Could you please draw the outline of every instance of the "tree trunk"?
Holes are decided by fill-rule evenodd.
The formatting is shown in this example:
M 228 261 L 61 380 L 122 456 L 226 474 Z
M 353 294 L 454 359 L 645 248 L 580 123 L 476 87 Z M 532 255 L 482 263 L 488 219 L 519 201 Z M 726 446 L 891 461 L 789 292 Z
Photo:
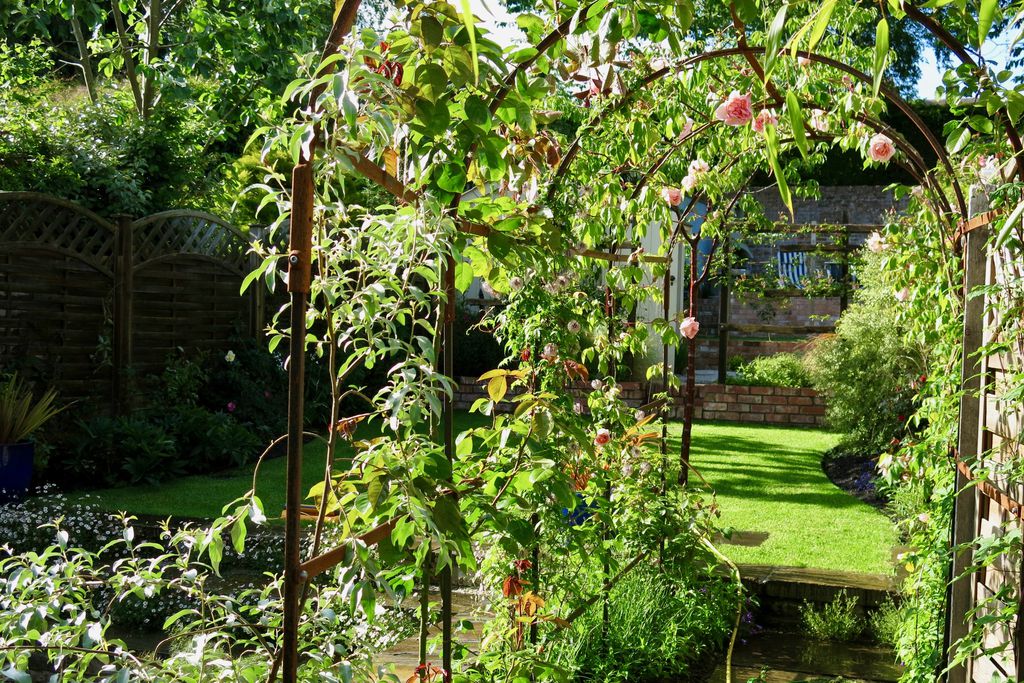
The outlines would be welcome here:
M 92 67 L 90 54 L 87 41 L 84 35 L 80 21 L 77 15 L 73 15 L 71 19 L 71 26 L 74 36 L 79 54 L 79 65 L 82 71 L 84 80 L 92 103 L 97 103 L 97 95 L 95 77 Z
M 695 337 L 688 340 L 688 355 L 686 385 L 684 399 L 684 420 L 680 451 L 680 470 L 678 478 L 679 484 L 684 486 L 688 483 L 690 454 L 695 407 L 696 387 L 695 369 L 697 354 L 697 342 Z M 698 247 L 699 239 L 689 239 L 690 246 L 689 316 L 696 318 L 698 309 Z
M 148 27 L 147 44 L 145 56 L 145 63 L 148 68 L 143 82 L 142 117 L 147 119 L 150 114 L 156 98 L 156 81 L 154 72 L 155 64 L 159 56 L 159 37 L 162 9 L 162 0 L 151 0 L 148 21 Z
M 111 0 L 112 10 L 120 46 L 124 55 L 126 73 L 133 95 L 137 112 L 141 118 L 145 109 L 141 86 L 135 65 L 134 56 L 128 38 L 123 16 L 120 9 L 118 0 Z

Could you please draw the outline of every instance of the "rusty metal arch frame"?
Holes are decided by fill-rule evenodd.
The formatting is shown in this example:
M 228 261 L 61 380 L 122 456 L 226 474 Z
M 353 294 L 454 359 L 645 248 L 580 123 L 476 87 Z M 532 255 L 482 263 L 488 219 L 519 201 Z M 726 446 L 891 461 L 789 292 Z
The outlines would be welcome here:
M 755 59 L 767 51 L 762 47 L 735 47 L 706 52 L 686 59 L 675 67 L 664 67 L 646 76 L 635 88 L 624 94 L 607 108 L 601 111 L 593 122 L 587 126 L 588 130 L 600 125 L 612 114 L 617 112 L 630 103 L 632 99 L 663 78 L 683 72 L 704 62 L 739 56 Z M 944 147 L 909 104 L 893 90 L 883 83 L 878 92 L 888 101 L 897 107 L 913 124 L 926 140 L 949 175 L 961 217 L 967 216 L 966 199 Z M 563 157 L 548 188 L 546 199 L 551 201 L 580 150 L 584 136 L 578 135 Z M 872 84 L 872 79 L 866 73 L 825 56 L 814 52 L 798 51 L 796 55 L 841 71 L 866 84 Z M 932 191 L 938 196 L 937 181 Z M 943 196 L 942 203 L 949 205 Z M 709 127 L 705 126 L 699 132 L 703 132 Z M 696 136 L 697 130 L 688 139 Z
M 311 148 L 301 156 L 292 173 L 292 200 L 288 262 L 290 307 L 290 346 L 287 454 L 285 573 L 284 578 L 284 620 L 281 650 L 270 677 L 275 678 L 280 665 L 286 683 L 296 682 L 299 663 L 297 637 L 302 587 L 308 578 L 301 569 L 299 545 L 304 404 L 303 399 L 305 367 L 305 319 L 310 288 L 311 249 L 314 194 L 313 161 L 319 136 L 317 130 Z M 352 151 L 354 170 L 378 184 L 402 202 L 413 203 L 421 196 L 360 152 Z M 966 215 L 966 206 L 961 189 L 945 151 L 909 105 L 884 84 L 880 93 L 903 112 L 926 138 L 949 173 L 962 215 Z M 490 104 L 493 113 L 510 92 L 518 75 L 528 69 L 570 32 L 573 20 L 565 20 L 536 46 L 537 54 L 511 70 Z M 322 59 L 338 52 L 344 39 L 352 30 L 361 0 L 344 0 L 336 14 L 322 54 Z M 442 329 L 443 369 L 449 375 L 452 367 L 451 345 L 443 342 L 451 337 L 452 308 L 454 301 L 454 265 L 449 257 L 445 270 L 446 314 Z M 443 665 L 446 679 L 450 679 L 451 647 L 450 568 L 447 578 L 442 574 Z M 681 67 L 693 66 L 702 62 L 732 56 L 742 56 L 755 62 L 757 55 L 766 53 L 764 48 L 749 48 L 741 34 L 740 47 L 709 52 L 686 60 Z M 822 55 L 800 51 L 799 56 L 840 70 L 863 82 L 872 82 L 866 74 Z M 442 430 L 446 455 L 453 457 L 452 400 L 446 396 L 443 406 Z M 485 226 L 475 225 L 459 217 L 457 211 L 463 195 L 457 195 L 450 204 L 457 224 L 462 232 L 485 236 L 491 231 Z M 548 194 L 549 200 L 578 152 L 581 140 L 577 138 L 557 169 Z M 667 68 L 655 72 L 613 106 L 601 113 L 602 118 L 628 103 L 633 95 L 670 72 Z M 316 110 L 318 97 L 326 86 L 320 86 L 311 93 L 310 106 Z M 646 174 L 644 182 L 667 161 L 666 157 Z M 470 163 L 476 150 L 475 145 L 468 150 L 464 163 Z M 581 10 L 584 16 L 597 2 L 592 0 Z

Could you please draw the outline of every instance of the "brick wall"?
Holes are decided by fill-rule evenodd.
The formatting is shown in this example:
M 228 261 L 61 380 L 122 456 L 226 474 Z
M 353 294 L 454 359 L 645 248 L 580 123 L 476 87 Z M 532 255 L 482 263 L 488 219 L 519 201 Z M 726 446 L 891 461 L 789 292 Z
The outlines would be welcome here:
M 824 399 L 812 388 L 766 387 L 753 387 L 730 385 L 711 384 L 699 386 L 695 415 L 698 419 L 719 420 L 752 423 L 764 423 L 797 426 L 823 426 L 826 408 Z M 682 406 L 676 406 L 674 417 L 682 419 Z
M 808 388 L 760 387 L 711 384 L 697 386 L 695 417 L 701 419 L 795 426 L 824 426 L 825 401 L 815 390 Z M 455 398 L 456 409 L 468 410 L 476 400 L 487 397 L 485 385 L 474 378 L 462 377 Z M 631 407 L 638 408 L 645 404 L 650 391 L 645 384 L 638 382 L 620 382 L 621 396 Z M 589 385 L 580 384 L 573 388 L 573 393 L 582 398 L 590 389 Z M 683 406 L 677 401 L 672 417 L 680 421 L 683 416 Z M 504 401 L 498 409 L 510 413 L 515 404 Z

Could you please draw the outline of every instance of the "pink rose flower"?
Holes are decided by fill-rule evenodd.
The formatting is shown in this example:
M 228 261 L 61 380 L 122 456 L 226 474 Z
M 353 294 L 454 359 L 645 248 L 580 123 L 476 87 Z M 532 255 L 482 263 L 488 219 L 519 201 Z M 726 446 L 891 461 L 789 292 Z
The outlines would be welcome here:
M 716 119 L 730 126 L 740 126 L 745 125 L 751 121 L 753 117 L 752 100 L 752 95 L 748 93 L 741 96 L 738 91 L 733 91 L 730 95 L 715 111 L 714 115 Z
M 868 152 L 872 161 L 880 163 L 886 163 L 892 158 L 895 153 L 895 148 L 892 139 L 883 134 L 879 133 L 870 138 Z
M 896 300 L 902 303 L 908 301 L 911 297 L 911 290 L 907 287 L 903 287 L 900 291 L 895 292 L 894 296 Z
M 874 253 L 880 253 L 886 249 L 886 244 L 884 239 L 878 231 L 872 233 L 866 241 L 866 245 L 869 250 Z
M 765 109 L 758 113 L 758 114 L 753 120 L 751 125 L 754 131 L 759 133 L 763 132 L 766 126 L 769 125 L 777 127 L 779 122 L 778 117 L 774 109 Z
M 694 159 L 688 166 L 689 175 L 699 176 L 710 171 L 710 167 L 708 163 L 701 159 Z
M 692 192 L 694 188 L 696 188 L 698 181 L 697 177 L 693 175 L 686 175 L 681 182 L 683 189 L 688 192 Z
M 661 198 L 671 207 L 679 205 L 682 201 L 682 192 L 677 188 L 664 187 L 661 191 Z
M 226 408 L 229 413 L 233 413 L 236 409 L 236 407 L 237 407 L 235 402 L 228 402 Z
M 686 317 L 680 324 L 680 331 L 686 338 L 691 340 L 695 338 L 699 332 L 700 326 L 699 322 L 693 317 Z
M 611 434 L 609 430 L 603 428 L 598 430 L 594 439 L 594 445 L 600 447 L 605 445 L 610 442 L 611 438 Z

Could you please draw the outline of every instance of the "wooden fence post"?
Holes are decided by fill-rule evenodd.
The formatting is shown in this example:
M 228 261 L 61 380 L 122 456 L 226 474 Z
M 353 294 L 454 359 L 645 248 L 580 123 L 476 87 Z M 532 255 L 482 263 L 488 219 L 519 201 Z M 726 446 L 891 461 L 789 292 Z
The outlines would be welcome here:
M 718 352 L 718 383 L 725 385 L 727 380 L 728 364 L 729 325 L 731 291 L 729 285 L 729 278 L 732 272 L 729 239 L 727 235 L 722 245 L 725 270 L 720 281 Z
M 971 292 L 986 283 L 988 227 L 969 231 L 964 238 L 963 250 L 964 268 L 964 327 L 962 349 L 962 386 L 964 392 L 961 399 L 958 447 L 959 457 L 972 466 L 979 453 L 980 427 L 981 364 L 979 354 L 983 341 L 985 301 L 983 297 L 971 297 Z M 947 661 L 951 659 L 956 642 L 966 636 L 969 630 L 968 615 L 973 606 L 973 581 L 971 575 L 965 575 L 972 563 L 973 555 L 969 547 L 958 553 L 957 548 L 973 542 L 977 532 L 977 493 L 964 473 L 956 469 L 956 497 L 954 502 L 952 536 L 952 557 L 945 646 Z M 969 662 L 951 668 L 947 678 L 948 683 L 965 683 L 973 677 Z M 982 213 L 986 208 L 986 197 L 974 191 L 970 201 L 970 216 Z
M 131 404 L 129 383 L 132 361 L 132 304 L 134 255 L 133 250 L 133 223 L 131 217 L 123 214 L 115 216 L 116 224 L 113 265 L 114 281 L 112 314 L 113 320 L 112 350 L 113 380 L 113 403 L 116 413 L 120 415 L 130 412 Z

